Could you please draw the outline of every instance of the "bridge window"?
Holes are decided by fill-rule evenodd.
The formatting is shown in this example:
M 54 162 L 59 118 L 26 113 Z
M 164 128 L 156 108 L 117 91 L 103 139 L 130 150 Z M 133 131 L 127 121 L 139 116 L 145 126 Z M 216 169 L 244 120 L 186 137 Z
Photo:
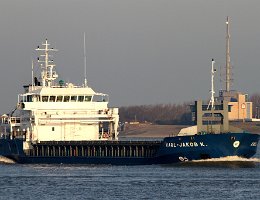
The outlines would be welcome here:
M 48 96 L 42 96 L 42 102 L 48 102 Z
M 26 101 L 28 102 L 32 102 L 32 95 L 27 95 Z
M 91 101 L 91 96 L 85 96 L 84 101 L 89 102 L 87 101 Z
M 77 96 L 71 96 L 71 102 L 76 102 L 77 100 Z
M 33 95 L 32 100 L 34 102 L 39 102 L 40 100 L 40 96 L 38 95 Z
M 84 96 L 78 96 L 78 102 L 83 102 L 84 100 Z
M 55 100 L 56 96 L 50 96 L 49 101 L 50 102 L 55 102 Z
M 66 95 L 68 96 L 57 95 L 59 96 L 41 96 L 41 101 L 44 102 L 90 102 L 92 100 L 92 96 L 83 96 L 85 95 L 75 96 L 77 95 L 70 96 Z M 23 97 L 24 101 L 30 102 L 35 101 L 40 101 L 40 96 L 33 96 L 33 98 L 32 99 L 32 95 L 28 95 Z
M 62 102 L 63 100 L 63 96 L 57 96 L 56 102 Z
M 69 102 L 70 98 L 70 96 L 64 96 L 63 102 L 64 101 L 65 102 Z

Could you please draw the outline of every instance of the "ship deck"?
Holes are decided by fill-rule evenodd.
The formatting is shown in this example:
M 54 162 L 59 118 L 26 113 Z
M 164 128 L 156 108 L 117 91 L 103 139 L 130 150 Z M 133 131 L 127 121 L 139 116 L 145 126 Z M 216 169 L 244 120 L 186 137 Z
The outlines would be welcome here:
M 42 156 L 53 157 L 61 157 L 65 156 L 74 157 L 153 157 L 156 153 L 161 145 L 162 141 L 49 141 L 47 142 L 42 142 L 32 145 L 32 149 L 27 152 L 25 152 L 27 156 L 42 157 Z

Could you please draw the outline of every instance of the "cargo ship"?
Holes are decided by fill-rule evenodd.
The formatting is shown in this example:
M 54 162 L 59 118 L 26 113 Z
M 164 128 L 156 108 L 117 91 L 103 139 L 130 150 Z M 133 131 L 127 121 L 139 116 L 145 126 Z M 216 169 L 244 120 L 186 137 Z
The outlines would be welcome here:
M 209 103 L 205 104 L 200 100 L 191 105 L 192 118 L 195 126 L 184 128 L 175 136 L 152 140 L 120 140 L 119 135 L 119 109 L 108 107 L 109 98 L 107 94 L 95 92 L 87 83 L 85 45 L 84 46 L 85 75 L 83 84 L 79 86 L 72 83 L 66 83 L 62 80 L 57 81 L 58 74 L 55 70 L 55 65 L 50 54 L 58 50 L 51 48 L 47 40 L 35 50 L 41 53 L 38 62 L 41 72 L 40 76 L 34 75 L 34 68 L 32 62 L 32 79 L 30 84 L 24 86 L 24 92 L 18 95 L 18 102 L 16 108 L 9 113 L 1 116 L 0 125 L 0 156 L 8 158 L 18 163 L 75 164 L 97 164 L 130 165 L 167 164 L 196 160 L 234 156 L 249 158 L 256 153 L 260 134 L 249 133 L 229 125 L 228 113 L 232 110 L 232 105 L 229 105 L 230 95 L 228 78 L 226 91 L 221 92 L 221 98 L 214 98 L 214 60 L 212 60 L 211 71 L 211 98 Z M 227 21 L 227 60 L 226 74 L 229 75 L 229 44 L 228 19 Z
M 242 131 L 230 132 L 228 121 L 228 113 L 230 108 L 226 100 L 215 103 L 212 89 L 211 104 L 205 105 L 201 101 L 197 101 L 191 107 L 195 125 L 181 130 L 177 136 L 164 138 L 160 140 L 151 140 L 147 141 L 139 140 L 122 140 L 118 139 L 119 129 L 119 115 L 118 108 L 107 107 L 109 99 L 107 94 L 95 92 L 92 88 L 88 86 L 86 78 L 81 86 L 77 86 L 71 83 L 66 83 L 62 80 L 55 82 L 58 77 L 53 60 L 50 60 L 50 53 L 58 50 L 49 47 L 47 39 L 37 51 L 41 52 L 42 61 L 39 57 L 38 62 L 41 69 L 40 77 L 35 76 L 32 69 L 32 80 L 31 84 L 24 86 L 24 93 L 18 95 L 18 102 L 16 107 L 12 112 L 1 116 L 1 122 L 0 155 L 18 163 L 79 164 L 97 164 L 130 165 L 167 164 L 194 160 L 235 156 L 250 158 L 256 153 L 259 135 L 247 133 Z

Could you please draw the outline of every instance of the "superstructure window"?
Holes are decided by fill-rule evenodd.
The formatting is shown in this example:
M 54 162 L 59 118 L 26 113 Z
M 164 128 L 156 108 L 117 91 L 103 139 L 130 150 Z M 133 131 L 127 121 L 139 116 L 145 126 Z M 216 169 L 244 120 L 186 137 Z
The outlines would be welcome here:
M 48 96 L 42 96 L 42 102 L 48 102 Z
M 32 97 L 32 101 L 35 102 L 41 101 L 40 100 L 40 96 L 38 95 L 33 95 Z
M 77 100 L 77 96 L 71 96 L 71 102 L 76 102 Z
M 84 100 L 84 96 L 78 96 L 78 102 L 83 102 Z
M 63 102 L 64 101 L 65 102 L 69 102 L 70 98 L 70 96 L 64 96 Z
M 86 102 L 91 101 L 91 96 L 85 96 L 84 101 L 88 101 Z
M 55 102 L 55 100 L 56 96 L 50 96 L 49 101 L 50 102 Z
M 57 96 L 56 102 L 62 102 L 63 100 L 63 96 Z
M 32 102 L 32 95 L 27 95 L 26 101 L 28 102 Z
M 52 131 L 55 131 L 55 127 L 52 127 Z

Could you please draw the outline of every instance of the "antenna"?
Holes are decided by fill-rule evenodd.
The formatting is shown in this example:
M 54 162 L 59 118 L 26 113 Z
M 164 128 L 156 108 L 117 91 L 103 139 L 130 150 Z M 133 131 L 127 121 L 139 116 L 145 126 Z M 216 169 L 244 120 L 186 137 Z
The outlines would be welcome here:
M 211 89 L 210 94 L 211 92 L 211 98 L 207 108 L 208 111 L 210 107 L 211 104 L 211 108 L 213 111 L 215 102 L 214 99 L 214 93 L 215 95 L 214 86 L 214 75 L 216 71 L 216 69 L 214 69 L 214 64 L 215 62 L 213 58 L 212 60 L 211 75 Z
M 32 78 L 31 82 L 32 80 L 31 84 L 32 82 L 32 88 L 34 85 L 34 72 L 33 74 L 34 64 L 32 59 Z
M 86 73 L 87 64 L 86 61 L 87 63 L 86 50 L 86 44 L 85 31 L 84 34 L 84 86 L 87 87 L 87 73 L 86 75 L 87 71 Z
M 226 24 L 226 92 L 229 92 L 230 90 L 230 82 L 231 78 L 230 75 L 231 77 L 230 69 L 231 71 L 230 64 L 230 40 L 229 25 L 229 17 L 227 17 Z

